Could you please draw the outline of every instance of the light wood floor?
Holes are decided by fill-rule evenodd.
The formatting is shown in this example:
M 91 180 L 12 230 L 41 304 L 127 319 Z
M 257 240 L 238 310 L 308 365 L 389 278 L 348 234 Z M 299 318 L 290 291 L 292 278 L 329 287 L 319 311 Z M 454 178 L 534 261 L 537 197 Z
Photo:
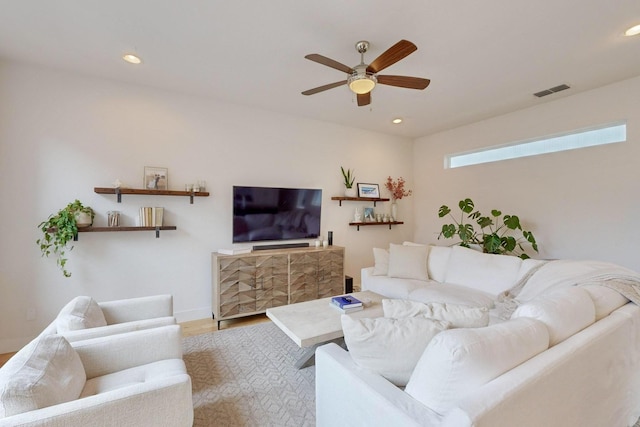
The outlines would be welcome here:
M 180 323 L 182 330 L 182 335 L 185 337 L 198 335 L 213 332 L 217 332 L 217 322 L 210 318 L 204 319 Z M 250 316 L 221 322 L 220 330 L 261 323 L 269 321 L 265 314 L 260 314 L 258 315 Z M 15 353 L 8 353 L 6 354 L 0 354 L 0 367 L 4 365 Z

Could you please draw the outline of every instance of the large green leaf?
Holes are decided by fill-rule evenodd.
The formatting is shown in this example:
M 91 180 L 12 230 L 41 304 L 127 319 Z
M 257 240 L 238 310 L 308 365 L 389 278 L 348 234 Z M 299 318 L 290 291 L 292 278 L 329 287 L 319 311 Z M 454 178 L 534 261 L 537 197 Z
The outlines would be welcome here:
M 485 228 L 494 224 L 492 219 L 489 217 L 482 217 L 477 220 L 478 225 L 482 228 Z
M 442 205 L 439 209 L 438 214 L 440 218 L 444 217 L 445 216 L 451 212 L 451 210 L 448 206 L 444 205 Z
M 509 215 L 505 215 L 504 218 L 504 223 L 509 229 L 513 230 L 517 229 L 521 229 L 520 223 L 519 221 L 519 217 L 515 215 L 511 216 Z
M 507 252 L 512 252 L 516 247 L 517 243 L 516 239 L 512 236 L 504 236 L 500 239 L 502 240 L 502 246 L 505 250 Z
M 463 212 L 468 214 L 472 212 L 474 207 L 474 204 L 472 200 L 468 198 L 464 199 L 459 202 L 459 207 Z
M 493 254 L 497 254 L 501 253 L 501 242 L 502 244 L 500 237 L 495 233 L 490 234 L 485 234 L 483 241 L 483 248 L 485 252 Z
M 456 233 L 456 226 L 453 224 L 446 224 L 442 226 L 441 233 L 445 238 L 452 238 Z
M 458 228 L 458 234 L 460 238 L 463 242 L 469 242 L 473 240 L 475 233 L 473 226 L 470 224 L 460 224 Z

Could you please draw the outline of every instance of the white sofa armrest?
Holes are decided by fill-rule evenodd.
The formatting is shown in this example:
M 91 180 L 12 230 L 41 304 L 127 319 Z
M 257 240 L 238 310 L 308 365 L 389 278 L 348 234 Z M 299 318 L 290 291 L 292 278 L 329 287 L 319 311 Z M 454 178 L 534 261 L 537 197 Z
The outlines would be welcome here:
M 172 295 L 157 295 L 145 297 L 118 300 L 98 303 L 104 314 L 107 324 L 122 323 L 159 317 L 173 316 L 173 300 Z
M 128 332 L 153 328 L 176 324 L 176 319 L 172 316 L 168 316 L 129 322 L 79 330 L 75 330 L 61 333 L 69 342 L 73 342 L 101 337 Z
M 190 377 L 186 374 L 183 374 L 131 385 L 123 388 L 60 404 L 0 419 L 0 427 L 37 427 L 99 426 L 112 425 L 122 427 L 155 427 L 160 426 L 191 427 L 193 422 L 192 387 Z
M 182 352 L 181 331 L 179 325 L 167 326 L 125 333 L 70 343 L 79 354 L 86 373 L 87 379 L 162 360 L 171 359 L 182 359 Z
M 374 268 L 375 267 L 366 267 L 361 269 L 361 289 L 362 291 L 369 290 L 368 285 L 368 281 L 367 279 L 373 274 Z
M 352 360 L 348 352 L 335 344 L 331 343 L 318 348 L 315 355 L 316 367 L 316 427 L 360 426 L 364 427 L 400 425 L 405 426 L 434 426 L 439 425 L 441 417 L 394 385 L 379 375 L 360 369 Z

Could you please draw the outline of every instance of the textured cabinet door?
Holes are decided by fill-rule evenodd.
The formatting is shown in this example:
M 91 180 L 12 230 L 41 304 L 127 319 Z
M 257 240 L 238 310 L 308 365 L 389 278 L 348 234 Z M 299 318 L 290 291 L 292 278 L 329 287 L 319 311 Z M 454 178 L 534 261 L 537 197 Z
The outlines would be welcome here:
M 341 249 L 319 253 L 318 280 L 318 294 L 317 298 L 323 298 L 338 295 L 344 293 L 344 276 L 343 271 L 344 265 L 344 251 Z
M 255 277 L 256 287 L 256 311 L 264 311 L 268 308 L 275 307 L 288 304 L 288 257 L 281 255 L 267 255 L 265 256 L 256 256 L 256 263 Z
M 256 261 L 255 257 L 244 257 L 240 258 L 221 258 L 219 269 L 219 318 L 231 317 L 243 313 L 251 313 L 256 311 L 256 296 L 255 281 Z
M 290 264 L 290 286 L 289 290 L 290 304 L 317 299 L 318 291 L 318 274 L 319 253 L 310 252 L 308 253 L 292 253 L 289 260 Z

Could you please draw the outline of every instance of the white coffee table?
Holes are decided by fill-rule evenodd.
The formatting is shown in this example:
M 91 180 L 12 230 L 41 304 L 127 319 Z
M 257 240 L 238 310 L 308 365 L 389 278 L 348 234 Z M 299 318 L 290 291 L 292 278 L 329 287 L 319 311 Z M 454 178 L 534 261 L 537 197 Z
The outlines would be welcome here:
M 300 347 L 308 349 L 305 353 L 296 363 L 297 369 L 307 366 L 314 355 L 316 347 L 325 343 L 343 338 L 341 322 L 342 312 L 330 306 L 331 297 L 267 309 L 266 314 L 278 327 Z M 365 309 L 348 314 L 356 318 L 371 318 L 383 316 L 381 301 L 385 297 L 370 291 L 365 291 L 349 294 L 364 302 Z

